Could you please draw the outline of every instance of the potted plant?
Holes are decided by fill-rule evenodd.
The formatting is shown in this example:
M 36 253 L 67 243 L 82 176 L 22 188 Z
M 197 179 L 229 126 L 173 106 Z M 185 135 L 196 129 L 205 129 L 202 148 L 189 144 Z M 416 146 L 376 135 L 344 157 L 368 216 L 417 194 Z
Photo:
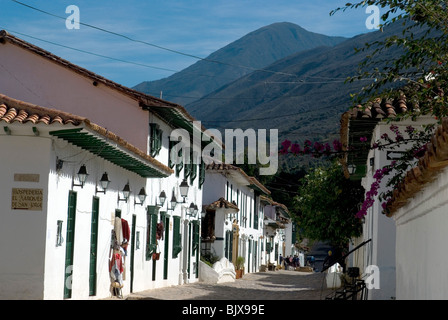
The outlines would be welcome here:
M 244 270 L 245 257 L 238 256 L 235 263 L 236 279 L 238 279 L 242 278 Z

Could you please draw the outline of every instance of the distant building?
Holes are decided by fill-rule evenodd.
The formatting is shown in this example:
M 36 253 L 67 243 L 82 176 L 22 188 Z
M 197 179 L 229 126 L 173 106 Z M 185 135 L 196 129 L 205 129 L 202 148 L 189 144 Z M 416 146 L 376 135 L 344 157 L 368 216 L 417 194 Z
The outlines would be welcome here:
M 270 191 L 254 178 L 249 176 L 240 168 L 229 164 L 214 162 L 206 165 L 206 176 L 203 191 L 203 199 L 205 215 L 202 226 L 202 253 L 227 258 L 230 262 L 235 263 L 238 256 L 245 258 L 245 273 L 260 271 L 259 270 L 262 253 L 263 231 L 263 218 L 260 214 L 260 194 L 269 195 Z

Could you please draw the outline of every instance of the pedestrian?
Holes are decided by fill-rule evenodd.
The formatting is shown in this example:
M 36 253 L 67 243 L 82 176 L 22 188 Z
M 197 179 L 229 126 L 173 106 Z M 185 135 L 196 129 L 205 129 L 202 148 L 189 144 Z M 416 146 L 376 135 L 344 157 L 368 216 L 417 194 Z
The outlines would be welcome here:
M 280 253 L 279 258 L 280 266 L 283 267 L 283 260 L 284 260 L 281 254 Z
M 332 265 L 333 259 L 332 255 L 332 251 L 330 251 L 332 250 L 328 251 L 328 254 L 323 263 L 323 269 L 328 268 Z

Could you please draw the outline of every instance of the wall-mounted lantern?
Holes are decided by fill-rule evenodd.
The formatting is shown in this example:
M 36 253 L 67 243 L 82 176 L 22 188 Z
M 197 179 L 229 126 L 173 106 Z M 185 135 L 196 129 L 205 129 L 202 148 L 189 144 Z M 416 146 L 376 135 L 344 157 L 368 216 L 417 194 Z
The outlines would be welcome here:
M 95 193 L 103 193 L 105 194 L 110 182 L 107 172 L 106 173 L 105 171 L 100 180 L 100 183 L 102 190 L 98 190 L 97 185 L 96 188 Z
M 82 189 L 84 185 L 88 175 L 87 170 L 85 165 L 83 164 L 80 168 L 77 174 L 80 184 L 75 184 L 74 181 L 74 177 L 72 180 L 72 188 L 75 186 L 80 186 Z

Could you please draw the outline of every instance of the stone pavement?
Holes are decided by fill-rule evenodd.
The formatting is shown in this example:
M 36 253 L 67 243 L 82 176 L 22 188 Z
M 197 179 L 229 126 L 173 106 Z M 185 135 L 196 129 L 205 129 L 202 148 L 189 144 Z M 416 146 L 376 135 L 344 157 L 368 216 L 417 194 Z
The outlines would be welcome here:
M 315 272 L 306 272 L 280 270 L 245 274 L 242 279 L 238 279 L 233 282 L 218 284 L 207 284 L 201 282 L 144 291 L 131 294 L 123 298 L 127 300 L 235 300 L 324 300 L 326 296 L 333 291 L 326 288 L 325 273 Z

